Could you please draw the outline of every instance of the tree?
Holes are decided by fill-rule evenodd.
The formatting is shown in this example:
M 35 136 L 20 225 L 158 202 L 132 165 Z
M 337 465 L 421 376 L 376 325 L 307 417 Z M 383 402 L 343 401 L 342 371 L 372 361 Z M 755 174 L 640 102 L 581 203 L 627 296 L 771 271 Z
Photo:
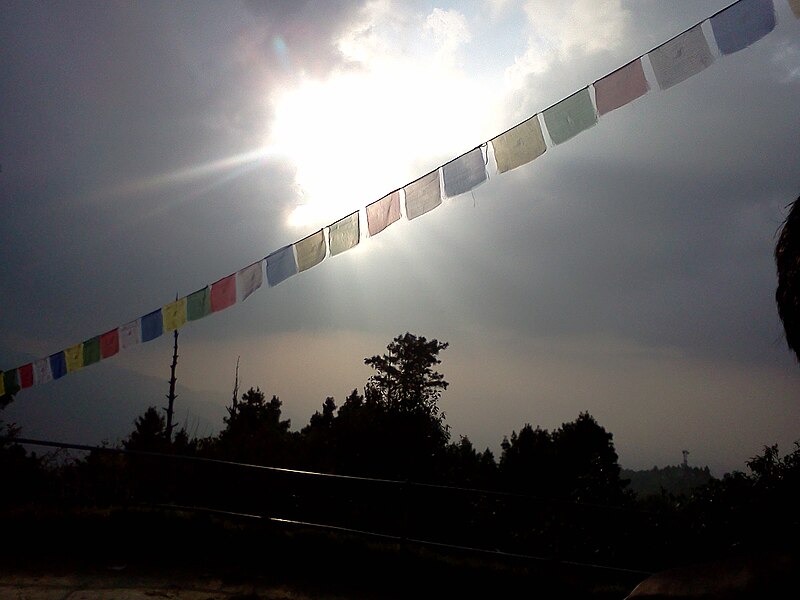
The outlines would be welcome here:
M 128 450 L 139 451 L 164 451 L 168 445 L 165 435 L 165 420 L 156 407 L 150 406 L 141 416 L 137 417 L 134 423 L 135 428 L 123 443 L 124 448 Z
M 501 445 L 500 470 L 503 483 L 506 488 L 544 497 L 553 492 L 555 459 L 552 436 L 548 431 L 537 426 L 535 430 L 530 424 L 525 424 L 518 434 L 513 430 L 510 438 L 504 438 Z
M 777 271 L 778 281 L 775 297 L 779 316 L 783 324 L 787 345 L 795 354 L 796 358 L 800 362 L 800 196 L 796 201 L 792 202 L 790 211 L 782 226 L 774 253 Z

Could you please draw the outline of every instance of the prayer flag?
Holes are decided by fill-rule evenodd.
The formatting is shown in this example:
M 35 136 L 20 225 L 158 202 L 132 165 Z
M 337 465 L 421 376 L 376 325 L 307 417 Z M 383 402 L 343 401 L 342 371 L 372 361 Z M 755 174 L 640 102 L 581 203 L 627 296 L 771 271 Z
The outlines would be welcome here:
M 36 385 L 43 384 L 52 381 L 51 362 L 49 357 L 39 359 L 34 362 L 34 380 Z
M 14 394 L 18 392 L 20 388 L 18 381 L 17 374 L 17 369 L 15 368 L 8 371 L 2 372 L 2 378 L 4 390 L 3 389 L 3 394 Z
M 64 353 L 67 371 L 71 373 L 80 370 L 83 366 L 83 350 L 82 343 L 79 343 L 64 350 Z
M 600 115 L 606 114 L 618 108 L 627 104 L 643 95 L 650 89 L 643 70 L 641 59 L 639 58 L 594 83 L 596 105 Z
M 794 14 L 796 18 L 800 18 L 800 0 L 787 0 L 790 7 Z
M 34 385 L 33 368 L 32 362 L 22 366 L 17 369 L 18 373 L 19 384 L 22 390 L 30 387 Z
M 264 261 L 263 259 L 242 269 L 238 272 L 236 277 L 238 286 L 239 301 L 242 302 L 254 292 L 261 287 L 263 281 Z
M 57 352 L 49 357 L 50 363 L 50 369 L 53 380 L 58 379 L 67 374 L 67 368 L 64 351 Z
M 409 184 L 404 187 L 406 214 L 409 220 L 413 219 L 426 213 L 440 205 L 442 201 L 440 186 L 439 170 L 438 169 Z
M 88 340 L 83 343 L 83 363 L 85 367 L 100 361 L 101 353 L 100 336 L 97 336 Z
M 141 330 L 141 340 L 143 343 L 148 342 L 159 337 L 163 334 L 163 318 L 161 313 L 161 309 L 157 309 L 140 318 Z
M 484 158 L 480 146 L 446 164 L 443 168 L 444 192 L 446 197 L 453 197 L 468 192 L 487 179 Z
M 213 283 L 211 287 L 211 312 L 217 312 L 223 310 L 235 304 L 236 300 L 236 274 L 234 273 Z
M 359 211 L 355 212 L 343 218 L 329 226 L 329 243 L 331 257 L 339 254 L 353 247 L 359 243 L 360 234 L 359 223 Z
M 503 173 L 530 162 L 545 152 L 546 147 L 538 117 L 534 116 L 506 132 L 496 137 L 491 141 L 497 165 L 498 172 Z
M 658 47 L 648 54 L 655 75 L 661 89 L 665 90 L 700 72 L 712 64 L 714 59 L 700 25 L 698 25 Z
M 6 395 L 5 394 L 5 386 L 4 382 L 5 376 L 4 372 L 0 372 L 0 396 Z
M 295 253 L 297 261 L 298 272 L 304 271 L 320 263 L 325 258 L 326 252 L 326 245 L 323 230 L 321 230 L 295 243 Z
M 211 313 L 210 292 L 209 286 L 207 286 L 191 294 L 187 298 L 187 320 L 192 321 L 200 319 Z
M 400 213 L 399 192 L 395 191 L 379 200 L 372 203 L 366 206 L 366 213 L 368 225 L 368 231 L 370 236 L 374 236 L 396 221 L 400 218 Z
M 295 252 L 294 245 L 289 245 L 278 250 L 266 257 L 266 273 L 269 287 L 273 287 L 297 273 L 297 263 L 295 257 Z
M 140 319 L 135 320 L 127 323 L 119 327 L 119 336 L 121 347 L 123 350 L 131 347 L 141 342 L 141 332 Z
M 100 348 L 101 358 L 105 359 L 115 355 L 119 352 L 119 329 L 114 329 L 105 333 L 100 336 Z
M 173 331 L 183 326 L 187 320 L 186 310 L 187 306 L 185 296 L 173 302 L 166 304 L 162 307 L 162 311 L 163 327 L 164 331 Z
M 774 29 L 776 22 L 774 6 L 772 0 L 740 0 L 714 16 L 710 20 L 713 33 L 721 54 L 726 55 L 734 53 L 747 47 L 765 36 Z
M 583 131 L 592 127 L 597 123 L 597 115 L 589 91 L 588 87 L 575 93 L 544 111 L 543 116 L 550 137 L 554 144 L 560 144 L 570 139 Z

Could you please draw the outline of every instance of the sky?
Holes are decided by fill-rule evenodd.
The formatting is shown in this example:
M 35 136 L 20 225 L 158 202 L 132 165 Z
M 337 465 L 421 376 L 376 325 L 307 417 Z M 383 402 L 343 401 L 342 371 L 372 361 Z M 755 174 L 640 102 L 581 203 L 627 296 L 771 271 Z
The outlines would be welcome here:
M 255 386 L 282 399 L 284 414 L 298 430 L 329 395 L 339 403 L 371 375 L 363 362 L 405 331 L 448 342 L 439 368 L 450 384 L 440 403 L 452 432 L 498 454 L 501 440 L 528 422 L 551 430 L 587 411 L 612 434 L 622 466 L 637 469 L 678 463 L 687 449 L 690 463 L 720 474 L 745 467 L 745 461 L 776 442 L 785 453 L 800 436 L 800 369 L 785 344 L 774 301 L 776 281 L 772 251 L 788 204 L 799 195 L 800 10 L 790 0 L 775 0 L 776 29 L 740 52 L 721 56 L 707 21 L 702 24 L 715 59 L 707 69 L 668 89 L 660 89 L 647 58 L 643 62 L 651 91 L 524 166 L 499 174 L 487 146 L 487 182 L 411 221 L 404 217 L 372 238 L 365 233 L 364 207 L 589 85 L 730 4 L 723 1 L 522 0 L 167 3 L 92 2 L 46 3 L 11 0 L 0 23 L 0 202 L 4 235 L 0 253 L 0 369 L 10 369 L 112 329 L 223 277 L 360 209 L 363 233 L 359 245 L 245 300 L 180 329 L 178 414 L 198 398 L 222 415 L 231 395 L 238 357 L 241 389 Z M 123 411 L 121 398 L 136 395 L 144 405 L 164 403 L 173 338 L 168 334 L 56 381 L 21 391 L 0 418 L 21 425 L 24 435 L 93 444 L 131 431 L 133 415 Z

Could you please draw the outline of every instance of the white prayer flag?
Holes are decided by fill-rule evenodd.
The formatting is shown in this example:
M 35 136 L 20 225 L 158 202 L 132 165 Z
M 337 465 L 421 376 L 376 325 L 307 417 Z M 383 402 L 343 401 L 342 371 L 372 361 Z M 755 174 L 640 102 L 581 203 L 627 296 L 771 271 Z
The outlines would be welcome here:
M 698 25 L 651 51 L 648 55 L 659 86 L 663 90 L 673 86 L 700 72 L 712 64 L 714 59 L 700 25 Z
M 36 360 L 33 364 L 34 374 L 34 381 L 36 385 L 43 384 L 52 381 L 52 376 L 49 357 Z
M 129 348 L 141 342 L 141 336 L 140 319 L 135 320 L 127 323 L 119 327 L 119 334 L 120 346 L 123 350 Z
M 237 274 L 236 281 L 237 279 L 239 301 L 242 302 L 254 292 L 261 287 L 263 280 L 263 259 L 240 270 Z

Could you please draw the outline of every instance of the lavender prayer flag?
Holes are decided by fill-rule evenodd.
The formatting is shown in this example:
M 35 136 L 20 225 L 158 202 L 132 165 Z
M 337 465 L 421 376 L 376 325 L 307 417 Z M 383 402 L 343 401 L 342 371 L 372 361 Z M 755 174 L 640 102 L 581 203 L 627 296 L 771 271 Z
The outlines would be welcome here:
M 320 263 L 325 258 L 326 252 L 326 245 L 323 230 L 321 230 L 295 243 L 295 251 L 298 269 L 300 273 Z
M 263 265 L 264 261 L 263 259 L 240 270 L 237 274 L 238 297 L 240 302 L 244 301 L 247 298 L 254 292 L 261 287 L 263 280 Z
M 639 58 L 594 83 L 597 110 L 600 115 L 606 114 L 642 96 L 650 89 L 643 70 L 641 59 Z
M 67 374 L 67 367 L 64 352 L 62 351 L 49 356 L 50 368 L 53 380 L 58 379 Z
M 749 46 L 765 36 L 774 29 L 776 22 L 774 6 L 772 0 L 740 0 L 709 19 L 720 52 L 724 55 L 732 54 Z
M 331 257 L 339 254 L 353 247 L 359 243 L 360 234 L 359 221 L 359 211 L 355 212 L 343 218 L 329 226 L 329 243 Z
M 452 197 L 465 193 L 473 189 L 487 179 L 484 159 L 480 146 L 446 164 L 442 169 L 445 196 Z
M 83 368 L 83 352 L 82 343 L 79 343 L 64 350 L 65 361 L 66 363 L 67 372 L 75 372 Z
M 33 362 L 34 372 L 34 381 L 36 385 L 43 384 L 52 381 L 53 377 L 51 371 L 51 365 L 50 358 L 41 358 Z
M 212 312 L 217 312 L 225 309 L 236 303 L 236 274 L 234 273 L 217 281 L 211 285 L 211 292 L 210 299 Z
M 200 319 L 211 313 L 210 292 L 210 286 L 205 287 L 187 296 L 187 320 L 192 321 Z
M 119 327 L 119 335 L 120 345 L 123 350 L 131 347 L 141 342 L 141 334 L 140 319 L 135 320 L 127 323 Z
M 369 236 L 374 236 L 396 221 L 400 218 L 400 211 L 399 192 L 395 191 L 381 199 L 366 206 L 366 212 Z
M 162 308 L 163 330 L 168 331 L 173 331 L 178 329 L 186 323 L 187 319 L 187 308 L 186 299 L 185 297 L 164 305 Z
M 657 80 L 661 89 L 665 90 L 700 72 L 712 64 L 714 59 L 700 25 L 698 25 L 653 50 L 648 55 Z
M 100 336 L 97 336 L 88 340 L 83 343 L 83 363 L 85 367 L 100 361 L 101 357 L 100 342 Z
M 278 250 L 266 257 L 266 273 L 269 287 L 273 287 L 277 285 L 297 273 L 297 262 L 295 258 L 295 253 L 294 245 L 289 245 Z
M 160 308 L 140 318 L 141 330 L 141 340 L 143 343 L 148 342 L 159 337 L 163 334 L 163 319 L 161 310 Z
M 554 144 L 560 144 L 570 139 L 583 131 L 592 127 L 597 123 L 597 115 L 589 91 L 588 87 L 575 93 L 544 111 L 543 116 L 550 137 Z
M 536 115 L 491 140 L 498 172 L 503 173 L 528 163 L 543 154 L 546 150 L 546 146 L 539 121 L 538 116 Z
M 404 188 L 406 215 L 409 220 L 416 218 L 434 209 L 442 203 L 439 173 L 438 169 L 430 173 L 405 186 Z

